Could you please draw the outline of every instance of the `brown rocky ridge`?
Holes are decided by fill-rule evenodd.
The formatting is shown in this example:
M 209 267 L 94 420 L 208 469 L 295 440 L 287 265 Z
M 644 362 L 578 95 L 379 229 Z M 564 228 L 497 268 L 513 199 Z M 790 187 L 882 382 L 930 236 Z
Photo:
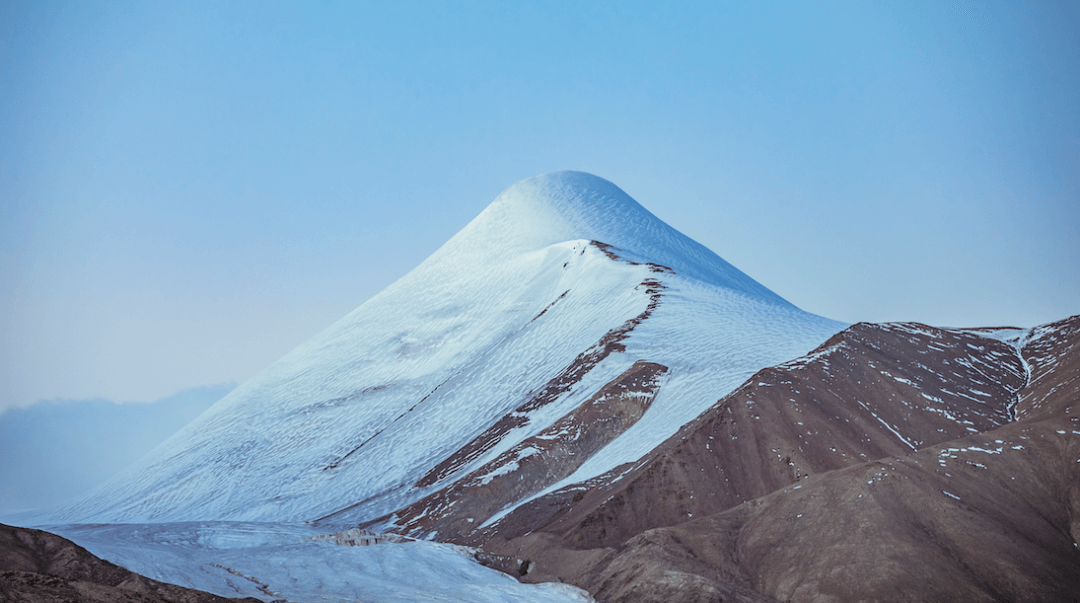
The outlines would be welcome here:
M 481 548 L 481 560 L 530 582 L 561 580 L 587 589 L 600 601 L 1080 601 L 1080 315 L 1031 330 L 942 329 L 914 323 L 858 324 L 846 329 L 805 357 L 761 371 L 645 457 L 594 479 L 532 499 L 484 527 L 473 516 L 488 517 L 507 500 L 520 500 L 521 483 L 499 484 L 497 462 L 451 488 L 396 514 L 414 532 Z

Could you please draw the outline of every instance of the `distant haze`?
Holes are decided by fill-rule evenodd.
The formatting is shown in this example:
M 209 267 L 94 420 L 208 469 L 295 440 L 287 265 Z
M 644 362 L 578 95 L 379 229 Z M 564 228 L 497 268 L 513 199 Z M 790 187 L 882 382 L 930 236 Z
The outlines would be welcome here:
M 914 320 L 942 326 L 1033 325 L 1080 313 L 1080 8 L 1078 2 L 891 2 L 512 3 L 34 2 L 0 2 L 0 363 L 0 410 L 53 398 L 151 400 L 197 385 L 246 380 L 415 267 L 517 180 L 561 169 L 583 170 L 613 181 L 653 213 L 802 309 L 844 322 Z
M 234 383 L 215 386 L 192 388 L 153 403 L 118 404 L 105 400 L 57 400 L 41 402 L 28 408 L 14 408 L 0 414 L 0 514 L 55 505 L 85 492 L 122 470 L 189 422 L 236 387 Z

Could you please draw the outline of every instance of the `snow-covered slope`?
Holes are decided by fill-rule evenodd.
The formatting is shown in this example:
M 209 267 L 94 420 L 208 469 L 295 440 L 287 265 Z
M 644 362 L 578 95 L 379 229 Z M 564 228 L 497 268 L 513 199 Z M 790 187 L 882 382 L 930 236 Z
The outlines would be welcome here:
M 468 548 L 422 541 L 373 546 L 340 546 L 307 525 L 229 522 L 171 523 L 56 526 L 50 528 L 75 541 L 94 554 L 152 579 L 205 591 L 226 597 L 252 597 L 268 601 L 301 601 L 307 603 L 383 603 L 407 601 L 411 603 L 587 603 L 594 600 L 580 589 L 562 583 L 522 584 L 510 576 L 477 563 Z
M 424 500 L 466 479 L 497 486 L 524 465 L 517 462 L 529 454 L 545 461 L 544 471 L 530 473 L 530 487 L 500 491 L 498 507 L 484 511 L 490 518 L 541 492 L 593 477 L 641 457 L 761 368 L 807 353 L 845 325 L 800 311 L 700 245 L 660 221 L 613 184 L 582 172 L 561 172 L 531 178 L 507 189 L 481 214 L 415 270 L 241 386 L 125 472 L 85 496 L 49 513 L 47 521 L 109 522 L 243 520 L 368 522 Z M 631 414 L 603 406 L 619 377 L 638 366 L 654 367 L 647 387 L 634 381 L 623 393 L 638 402 Z M 551 451 L 522 443 L 541 441 L 576 442 L 581 432 L 615 426 L 607 435 L 552 462 Z

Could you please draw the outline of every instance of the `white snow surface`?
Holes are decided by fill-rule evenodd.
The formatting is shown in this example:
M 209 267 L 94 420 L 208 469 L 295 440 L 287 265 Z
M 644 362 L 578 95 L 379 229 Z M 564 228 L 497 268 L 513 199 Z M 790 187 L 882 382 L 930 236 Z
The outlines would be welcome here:
M 638 459 L 759 370 L 805 354 L 847 325 L 801 311 L 649 213 L 616 186 L 600 178 L 579 172 L 561 172 L 528 179 L 507 189 L 485 211 L 412 272 L 233 391 L 205 413 L 124 472 L 79 499 L 37 517 L 34 523 L 122 523 L 216 521 L 306 522 L 338 512 L 337 520 L 363 522 L 386 515 L 457 479 L 552 424 L 638 360 L 661 363 L 671 370 L 643 418 L 552 489 L 584 480 Z M 644 312 L 650 301 L 645 280 L 656 279 L 666 287 L 654 312 L 624 339 L 625 351 L 612 353 L 567 392 L 533 414 L 488 453 L 430 488 L 413 486 L 430 469 L 525 402 L 605 334 Z M 591 239 L 616 247 L 621 260 L 610 259 Z M 675 273 L 657 272 L 633 260 L 668 265 Z
M 561 583 L 523 584 L 507 575 L 476 563 L 464 547 L 424 541 L 364 546 L 338 546 L 329 541 L 311 539 L 322 533 L 304 525 L 227 522 L 42 526 L 79 544 L 94 554 L 150 578 L 228 597 L 254 597 L 267 601 L 283 599 L 290 601 L 348 603 L 414 602 L 419 603 L 586 603 L 594 600 L 584 591 Z

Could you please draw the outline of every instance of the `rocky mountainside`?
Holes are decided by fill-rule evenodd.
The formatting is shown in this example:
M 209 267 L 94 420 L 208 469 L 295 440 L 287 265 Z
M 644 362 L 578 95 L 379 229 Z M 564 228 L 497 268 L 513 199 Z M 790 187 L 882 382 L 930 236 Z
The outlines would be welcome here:
M 27 603 L 237 603 L 261 603 L 257 598 L 231 599 L 146 578 L 98 558 L 72 542 L 50 533 L 0 524 L 0 601 Z
M 494 553 L 528 561 L 527 580 L 561 579 L 589 589 L 600 601 L 762 601 L 1080 601 L 1080 339 L 1080 315 L 1035 329 L 957 330 L 911 324 L 853 325 L 804 358 L 763 370 L 640 461 L 581 486 L 566 488 L 519 508 L 496 525 L 461 536 Z

